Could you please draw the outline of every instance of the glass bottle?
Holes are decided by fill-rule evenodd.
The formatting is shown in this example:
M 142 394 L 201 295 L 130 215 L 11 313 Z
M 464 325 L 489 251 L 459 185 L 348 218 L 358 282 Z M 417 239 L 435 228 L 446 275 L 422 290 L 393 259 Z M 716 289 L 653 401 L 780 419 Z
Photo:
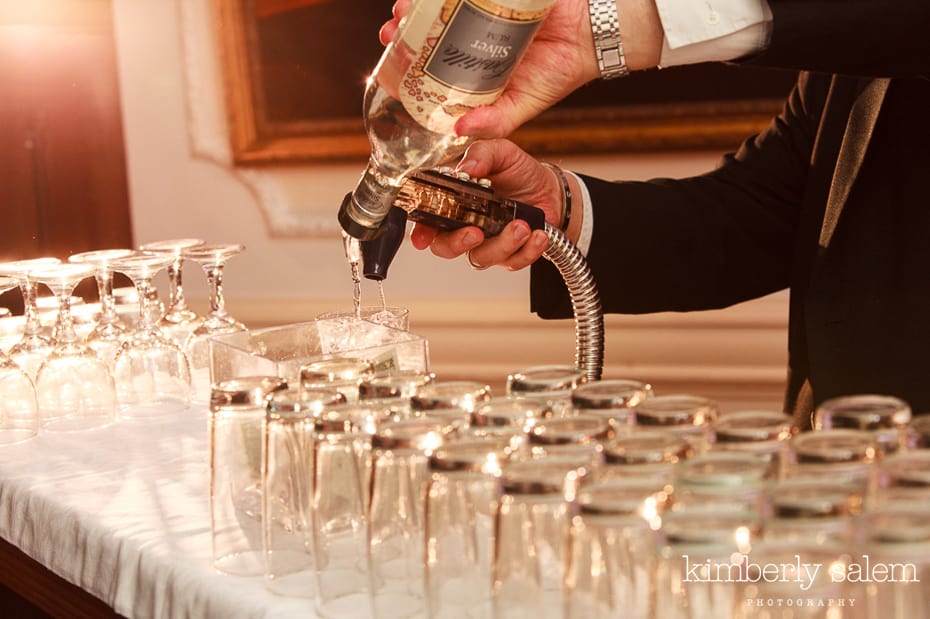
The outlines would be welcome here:
M 367 82 L 363 105 L 366 130 L 371 144 L 370 161 L 357 186 L 344 200 L 339 212 L 339 221 L 347 234 L 361 240 L 373 238 L 377 233 L 407 175 L 420 168 L 434 167 L 461 154 L 470 140 L 455 133 L 454 126 L 458 118 L 472 108 L 493 103 L 499 95 L 537 28 L 548 13 L 555 0 L 415 0 Z

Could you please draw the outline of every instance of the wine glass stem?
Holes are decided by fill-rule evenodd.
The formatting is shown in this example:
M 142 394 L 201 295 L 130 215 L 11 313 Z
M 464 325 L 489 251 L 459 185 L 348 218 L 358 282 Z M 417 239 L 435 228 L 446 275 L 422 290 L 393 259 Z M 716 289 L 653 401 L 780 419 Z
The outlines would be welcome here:
M 25 323 L 22 334 L 26 337 L 30 337 L 38 335 L 41 330 L 41 324 L 38 317 L 37 298 L 37 284 L 25 278 L 20 287 L 24 302 Z
M 112 271 L 105 269 L 100 271 L 96 274 L 96 278 L 98 289 L 98 294 L 101 306 L 101 314 L 99 321 L 99 325 L 111 325 L 118 321 L 113 295 L 113 276 Z
M 159 317 L 154 314 L 157 312 L 157 305 L 154 301 L 156 293 L 152 285 L 150 277 L 139 277 L 136 282 L 137 294 L 139 298 L 139 317 L 141 329 L 145 331 L 155 331 Z
M 170 302 L 169 311 L 177 313 L 187 311 L 186 301 L 184 296 L 182 278 L 182 270 L 183 260 L 179 258 L 168 266 L 168 270 Z
M 205 270 L 208 282 L 210 286 L 211 292 L 210 302 L 212 315 L 219 318 L 224 318 L 227 314 L 225 310 L 225 301 L 223 293 L 222 274 L 223 276 L 223 266 L 219 264 L 207 266 Z
M 56 340 L 59 347 L 74 344 L 77 340 L 71 309 L 71 294 L 74 287 L 66 287 L 56 291 L 59 309 L 59 311 L 56 328 Z

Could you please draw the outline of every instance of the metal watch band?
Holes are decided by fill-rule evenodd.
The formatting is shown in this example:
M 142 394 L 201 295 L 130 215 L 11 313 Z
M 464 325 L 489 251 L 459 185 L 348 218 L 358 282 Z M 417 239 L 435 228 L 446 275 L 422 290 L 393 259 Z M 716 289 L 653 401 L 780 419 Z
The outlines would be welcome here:
M 619 30 L 619 24 L 616 0 L 588 0 L 591 25 L 596 54 L 602 78 L 609 79 L 626 76 L 630 72 L 627 65 Z

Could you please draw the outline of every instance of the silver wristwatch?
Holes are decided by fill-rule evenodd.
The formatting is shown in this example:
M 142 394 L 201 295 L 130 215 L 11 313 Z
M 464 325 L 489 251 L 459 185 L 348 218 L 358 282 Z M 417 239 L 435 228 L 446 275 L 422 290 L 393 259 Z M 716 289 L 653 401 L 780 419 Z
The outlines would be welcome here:
M 588 0 L 591 25 L 596 54 L 602 78 L 609 79 L 626 76 L 630 72 L 627 65 L 619 30 L 619 24 L 616 0 Z

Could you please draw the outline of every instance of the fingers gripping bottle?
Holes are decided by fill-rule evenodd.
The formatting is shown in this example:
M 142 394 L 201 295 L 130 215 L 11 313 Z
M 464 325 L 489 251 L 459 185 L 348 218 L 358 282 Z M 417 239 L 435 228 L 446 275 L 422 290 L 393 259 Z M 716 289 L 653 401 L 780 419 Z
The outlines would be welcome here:
M 345 233 L 362 241 L 375 237 L 406 177 L 417 169 L 434 167 L 461 155 L 470 140 L 454 133 L 456 119 L 472 108 L 493 103 L 501 93 L 511 73 L 555 0 L 415 0 L 367 82 L 363 107 L 366 129 L 371 146 L 371 155 L 368 165 L 355 189 L 345 197 L 338 216 Z

